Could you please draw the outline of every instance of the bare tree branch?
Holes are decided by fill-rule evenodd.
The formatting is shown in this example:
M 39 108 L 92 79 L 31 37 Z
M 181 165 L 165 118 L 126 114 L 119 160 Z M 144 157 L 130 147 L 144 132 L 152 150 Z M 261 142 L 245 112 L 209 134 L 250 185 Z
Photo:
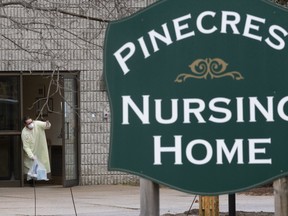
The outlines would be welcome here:
M 49 12 L 55 12 L 66 15 L 76 17 L 94 21 L 102 22 L 106 23 L 110 22 L 110 20 L 94 17 L 89 16 L 75 13 L 67 11 L 57 8 L 48 8 L 35 6 L 32 4 L 36 1 L 27 2 L 23 1 L 11 1 L 13 2 L 0 3 L 0 7 L 15 6 L 21 6 L 28 9 L 32 9 L 40 11 Z
M 60 77 L 60 71 L 69 71 L 75 63 L 72 61 L 80 62 L 85 54 L 87 58 L 97 62 L 97 66 L 101 64 L 102 58 L 103 44 L 105 30 L 107 25 L 111 20 L 118 19 L 131 14 L 138 9 L 128 5 L 132 0 L 80 0 L 76 1 L 32 0 L 0 0 L 0 37 L 4 38 L 0 44 L 6 47 L 5 54 L 14 57 L 15 50 L 20 51 L 21 55 L 20 59 L 26 62 L 28 70 L 32 74 L 35 68 L 46 68 L 50 73 L 48 77 L 49 81 L 48 89 L 45 98 L 37 99 L 34 101 L 29 109 L 37 108 L 37 118 L 41 118 L 46 111 L 51 112 L 49 105 L 49 98 L 56 96 L 60 98 L 79 115 L 79 108 L 65 100 L 63 93 L 67 90 Z M 10 59 L 4 61 L 5 66 L 9 69 L 10 65 Z M 85 109 L 82 111 L 87 112 L 95 113 L 95 110 L 91 111 Z
M 25 48 L 22 46 L 21 46 L 10 38 L 2 34 L 0 34 L 0 36 L 1 36 L 12 43 L 13 44 L 17 47 L 29 54 L 30 56 L 35 57 L 31 54 L 34 53 L 38 55 L 43 55 L 50 56 L 46 54 L 48 53 L 42 52 L 44 53 L 33 51 L 34 50 L 29 50 Z

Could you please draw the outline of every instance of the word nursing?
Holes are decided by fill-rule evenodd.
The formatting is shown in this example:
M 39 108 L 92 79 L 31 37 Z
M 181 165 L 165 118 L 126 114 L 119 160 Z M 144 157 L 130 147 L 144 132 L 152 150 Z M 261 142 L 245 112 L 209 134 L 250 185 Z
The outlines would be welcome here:
M 183 124 L 204 124 L 208 122 L 218 124 L 224 124 L 233 121 L 240 124 L 246 121 L 250 123 L 257 123 L 258 118 L 262 117 L 262 121 L 271 122 L 275 122 L 275 117 L 284 121 L 288 121 L 288 116 L 285 112 L 285 107 L 288 102 L 288 96 L 276 100 L 273 96 L 267 96 L 264 100 L 264 102 L 257 97 L 247 97 L 249 98 L 237 97 L 232 99 L 228 98 L 220 97 L 213 98 L 208 102 L 198 98 L 170 99 L 171 109 L 171 117 L 167 118 L 162 118 L 162 99 L 150 99 L 150 95 L 142 95 L 142 108 L 136 104 L 130 96 L 122 96 L 122 125 L 130 126 L 130 121 L 129 117 L 132 115 L 137 116 L 141 124 L 145 125 L 149 125 L 152 120 L 150 109 L 155 108 L 155 118 L 152 119 L 159 124 L 172 124 L 180 121 Z M 272 164 L 272 159 L 267 151 L 271 147 L 272 137 L 261 137 L 259 138 L 235 139 L 233 145 L 228 147 L 224 139 L 216 139 L 214 145 L 203 139 L 196 139 L 189 142 L 186 146 L 185 154 L 188 161 L 193 164 L 198 165 L 204 165 L 216 159 L 216 164 L 223 164 L 224 159 L 230 163 L 237 155 L 237 164 Z M 169 145 L 169 148 L 161 142 L 162 135 L 153 135 L 154 145 L 154 165 L 162 165 L 161 154 L 171 153 L 175 155 L 174 165 L 179 165 L 183 164 L 182 152 L 183 148 L 182 135 L 174 135 L 174 146 Z M 198 147 L 204 148 L 206 153 L 201 159 L 192 154 Z M 245 162 L 243 151 L 248 150 L 249 155 Z M 231 107 L 238 108 L 232 112 Z M 184 110 L 179 112 L 179 107 Z M 244 113 L 249 113 L 247 117 Z M 249 109 L 249 112 L 243 111 Z

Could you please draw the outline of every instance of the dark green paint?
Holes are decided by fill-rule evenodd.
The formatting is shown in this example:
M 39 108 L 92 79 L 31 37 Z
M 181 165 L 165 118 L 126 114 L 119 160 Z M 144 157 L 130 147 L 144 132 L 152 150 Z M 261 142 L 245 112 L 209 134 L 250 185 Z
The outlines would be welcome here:
M 211 194 L 231 193 L 247 189 L 270 181 L 288 173 L 288 122 L 280 118 L 277 114 L 277 102 L 288 95 L 288 37 L 285 37 L 286 47 L 280 51 L 269 47 L 263 40 L 269 36 L 268 29 L 272 24 L 278 25 L 288 30 L 288 11 L 273 4 L 269 1 L 251 0 L 163 0 L 130 17 L 109 24 L 106 35 L 104 68 L 111 107 L 111 113 L 112 119 L 109 170 L 123 171 L 138 175 L 183 191 L 200 194 Z M 230 164 L 224 159 L 224 165 L 216 164 L 215 153 L 210 163 L 203 165 L 193 165 L 186 159 L 185 152 L 187 144 L 193 139 L 203 139 L 209 141 L 215 152 L 215 139 L 225 139 L 227 146 L 231 148 L 234 143 L 234 139 L 244 139 L 244 164 L 236 164 L 237 155 Z M 231 99 L 231 103 L 227 106 L 232 112 L 232 118 L 228 123 L 220 124 L 207 121 L 204 125 L 197 123 L 193 117 L 191 124 L 183 124 L 183 107 L 180 102 L 185 98 L 200 98 L 207 103 L 214 97 L 223 97 Z M 181 83 L 175 82 L 176 77 L 183 73 L 191 73 L 189 66 L 195 59 L 218 58 L 224 60 L 228 65 L 225 72 L 237 71 L 245 78 L 238 80 L 228 76 L 222 78 L 188 79 Z M 245 106 L 248 102 L 248 97 L 257 97 L 264 105 L 267 96 L 274 96 L 274 122 L 268 122 L 258 113 L 256 122 L 252 123 L 248 121 L 248 108 L 244 109 L 244 123 L 236 123 L 235 109 L 235 97 L 243 97 Z M 218 31 L 211 34 L 201 34 L 195 27 L 195 17 L 203 11 L 214 11 L 218 15 L 213 19 L 207 18 L 204 24 L 208 29 L 214 25 L 220 28 L 221 21 L 219 14 L 223 11 L 233 11 L 239 13 L 242 19 L 238 26 L 241 35 L 233 34 L 230 28 L 227 34 L 223 34 Z M 170 31 L 173 44 L 166 46 L 163 42 L 159 42 L 159 50 L 145 60 L 136 39 L 142 36 L 148 41 L 147 33 L 153 29 L 162 34 L 161 26 L 166 23 Z M 130 125 L 122 125 L 122 95 L 131 97 L 141 109 L 143 95 L 150 95 L 150 124 L 142 124 L 133 112 L 130 112 Z M 172 146 L 174 142 L 173 135 L 182 135 L 183 150 L 182 157 L 183 165 L 174 165 L 174 154 L 170 153 L 162 154 L 162 165 L 153 165 L 154 158 L 153 135 L 162 135 L 162 146 Z M 248 164 L 247 138 L 267 138 L 271 138 L 271 144 L 264 145 L 267 152 L 262 156 L 272 158 L 272 164 Z M 170 99 L 179 99 L 178 119 L 174 124 L 162 125 L 156 122 L 155 118 L 154 99 L 162 99 L 164 105 L 163 116 L 170 117 L 171 105 Z M 244 25 L 244 19 L 248 14 L 266 19 L 259 31 L 251 31 L 264 37 L 261 42 L 242 36 Z M 176 42 L 172 20 L 190 13 L 193 19 L 186 21 L 190 25 L 189 30 L 195 30 L 195 36 Z M 131 72 L 124 75 L 113 53 L 129 41 L 136 43 L 136 51 L 132 58 L 126 62 Z M 200 159 L 204 149 L 198 148 L 194 156 Z M 207 120 L 211 112 L 204 110 L 203 117 Z M 152 46 L 147 42 L 150 52 Z M 288 104 L 285 110 L 288 115 Z

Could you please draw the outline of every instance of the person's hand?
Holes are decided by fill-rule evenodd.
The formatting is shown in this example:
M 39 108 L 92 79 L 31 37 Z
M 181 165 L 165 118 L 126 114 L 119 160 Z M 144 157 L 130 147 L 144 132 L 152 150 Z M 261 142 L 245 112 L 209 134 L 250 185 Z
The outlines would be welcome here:
M 37 159 L 36 155 L 33 155 L 31 159 L 33 160 L 37 160 Z
M 46 120 L 46 127 L 49 127 L 51 123 L 50 124 L 49 120 Z

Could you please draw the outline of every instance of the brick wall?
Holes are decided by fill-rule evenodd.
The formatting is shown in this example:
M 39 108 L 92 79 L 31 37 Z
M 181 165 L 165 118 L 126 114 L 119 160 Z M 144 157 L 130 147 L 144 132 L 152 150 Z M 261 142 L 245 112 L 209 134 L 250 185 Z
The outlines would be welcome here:
M 80 149 L 81 156 L 80 167 L 80 185 L 103 184 L 134 183 L 138 181 L 138 177 L 119 172 L 108 172 L 107 165 L 109 149 L 110 129 L 110 119 L 104 118 L 104 111 L 109 111 L 109 105 L 102 74 L 103 65 L 102 61 L 103 49 L 103 45 L 107 23 L 93 20 L 87 20 L 72 16 L 68 16 L 60 13 L 54 10 L 55 8 L 73 13 L 110 20 L 115 20 L 133 13 L 146 6 L 152 3 L 155 0 L 124 0 L 117 4 L 113 1 L 109 0 L 94 1 L 80 0 L 56 0 L 52 1 L 36 1 L 32 6 L 40 9 L 46 8 L 46 11 L 34 9 L 29 6 L 15 5 L 0 7 L 0 72 L 14 72 L 29 71 L 32 73 L 36 71 L 49 71 L 53 72 L 62 71 L 80 71 L 80 87 L 79 91 L 80 97 L 81 140 Z

